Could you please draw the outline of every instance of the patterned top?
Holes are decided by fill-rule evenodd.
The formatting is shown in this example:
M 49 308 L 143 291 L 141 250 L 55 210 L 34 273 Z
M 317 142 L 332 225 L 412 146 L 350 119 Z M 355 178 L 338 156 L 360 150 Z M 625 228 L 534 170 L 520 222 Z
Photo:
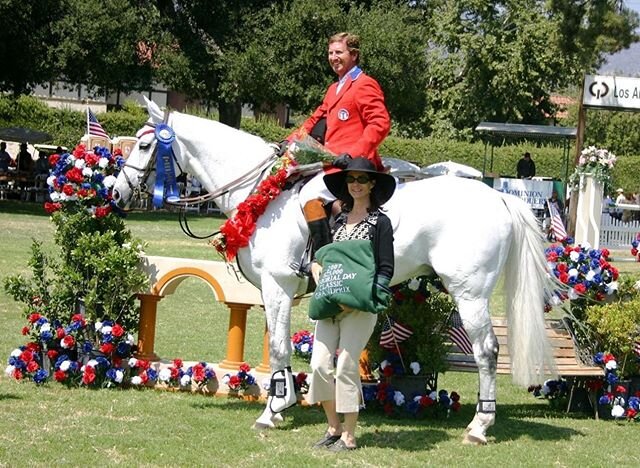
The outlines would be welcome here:
M 368 214 L 367 217 L 358 223 L 349 231 L 347 231 L 346 221 L 347 217 L 345 214 L 337 219 L 334 233 L 333 234 L 333 241 L 338 242 L 348 240 L 372 240 L 373 232 L 371 227 L 377 225 L 378 216 L 379 212 L 377 210 Z

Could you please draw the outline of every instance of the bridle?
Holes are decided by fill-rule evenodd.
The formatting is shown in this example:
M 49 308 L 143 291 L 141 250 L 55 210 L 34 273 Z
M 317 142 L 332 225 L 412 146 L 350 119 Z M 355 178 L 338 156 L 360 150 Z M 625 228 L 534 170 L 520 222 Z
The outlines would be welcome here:
M 219 231 L 206 236 L 197 236 L 190 230 L 186 217 L 186 207 L 193 205 L 201 205 L 224 195 L 233 189 L 246 183 L 257 175 L 254 189 L 261 180 L 264 174 L 278 158 L 278 150 L 273 147 L 273 152 L 266 158 L 244 173 L 212 192 L 193 197 L 182 197 L 176 200 L 163 200 L 166 204 L 180 208 L 179 219 L 183 232 L 190 237 L 198 239 L 205 239 L 216 235 Z M 133 197 L 141 197 L 143 193 L 148 193 L 146 182 L 151 173 L 157 170 L 154 165 L 159 145 L 157 141 L 146 167 L 141 167 L 125 162 L 122 167 L 122 172 Z M 139 139 L 149 134 L 154 134 L 154 142 L 157 138 L 156 131 L 158 125 L 148 120 L 142 128 L 150 128 L 140 132 L 135 136 Z M 135 187 L 124 168 L 131 168 L 142 174 L 139 184 Z M 185 173 L 172 150 L 171 155 L 172 162 L 176 164 L 181 174 Z M 167 110 L 164 115 L 163 124 L 167 124 L 171 111 Z

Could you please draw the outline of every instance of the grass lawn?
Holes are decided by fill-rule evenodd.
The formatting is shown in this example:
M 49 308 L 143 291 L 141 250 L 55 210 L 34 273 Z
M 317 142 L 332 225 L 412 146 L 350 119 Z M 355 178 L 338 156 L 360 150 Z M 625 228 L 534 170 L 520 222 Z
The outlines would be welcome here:
M 260 432 L 250 429 L 263 406 L 233 399 L 151 390 L 102 390 L 68 389 L 54 382 L 41 387 L 0 376 L 0 466 L 106 465 L 165 466 L 321 466 L 330 465 L 387 466 L 640 466 L 640 454 L 633 448 L 635 437 L 640 436 L 640 424 L 597 420 L 580 413 L 565 414 L 510 383 L 508 376 L 498 376 L 498 420 L 489 433 L 490 444 L 483 447 L 461 446 L 462 432 L 473 416 L 477 389 L 476 374 L 448 373 L 439 378 L 440 388 L 457 391 L 462 397 L 462 410 L 447 419 L 391 419 L 376 413 L 362 412 L 358 435 L 359 451 L 337 455 L 309 448 L 325 431 L 321 409 L 297 406 L 287 412 L 285 422 L 274 431 Z M 159 303 L 155 351 L 162 357 L 216 362 L 224 358 L 228 317 L 226 309 L 215 302 L 207 285 L 193 278 L 182 283 L 176 292 Z M 0 276 L 26 271 L 32 237 L 52 248 L 52 225 L 37 205 L 1 201 L 0 206 Z M 169 213 L 130 214 L 127 223 L 135 235 L 148 243 L 145 253 L 218 260 L 206 242 L 189 239 L 180 231 L 176 215 Z M 24 340 L 19 331 L 25 323 L 21 307 L 0 290 L 0 355 L 5 357 Z M 261 309 L 255 308 L 249 314 L 245 358 L 253 367 L 260 362 L 264 321 Z M 202 234 L 217 227 L 221 220 L 209 217 L 194 217 L 190 223 L 194 231 Z M 293 311 L 292 330 L 311 329 L 303 304 Z M 618 263 L 621 272 L 638 271 L 638 264 Z M 307 363 L 294 360 L 294 370 L 308 370 Z M 497 295 L 492 304 L 498 309 L 502 303 Z M 615 258 L 630 256 L 625 252 L 615 252 Z

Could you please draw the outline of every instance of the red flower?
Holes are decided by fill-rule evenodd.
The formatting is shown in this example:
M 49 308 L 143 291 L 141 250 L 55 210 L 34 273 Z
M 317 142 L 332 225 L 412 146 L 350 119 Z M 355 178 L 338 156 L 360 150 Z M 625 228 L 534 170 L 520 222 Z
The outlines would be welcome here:
M 242 363 L 239 368 L 239 370 L 244 372 L 246 373 L 250 372 L 251 368 L 250 367 L 247 363 Z
M 575 285 L 574 290 L 579 294 L 583 294 L 586 292 L 586 288 L 584 284 L 580 283 L 579 283 Z
M 171 378 L 174 379 L 178 379 L 180 375 L 180 368 L 176 367 L 172 367 L 170 368 L 171 374 Z
M 195 364 L 192 369 L 192 379 L 197 382 L 203 382 L 205 379 L 205 371 L 204 366 L 201 363 Z
M 617 385 L 615 391 L 617 393 L 626 393 L 627 391 L 627 389 L 623 386 L 621 385 Z
M 558 254 L 554 251 L 550 251 L 548 255 L 547 256 L 547 260 L 551 262 L 555 262 L 557 260 L 558 256 Z
M 32 352 L 32 353 L 36 353 L 40 352 L 41 347 L 40 346 L 38 343 L 30 342 L 26 344 L 27 351 L 28 350 Z
M 425 302 L 426 302 L 426 297 L 422 294 L 418 292 L 416 293 L 415 294 L 413 299 L 416 304 L 421 304 Z
M 460 396 L 457 392 L 453 391 L 455 392 L 451 392 L 450 397 L 451 400 L 455 402 L 458 402 L 460 400 Z
M 86 152 L 86 146 L 82 144 L 78 144 L 74 149 L 72 153 L 75 158 L 79 159 L 83 158 Z
M 124 330 L 122 326 L 118 324 L 114 324 L 112 328 L 111 334 L 115 337 L 118 338 L 124 335 Z
M 27 349 L 27 350 L 22 351 L 21 355 L 20 353 L 20 358 L 23 362 L 28 363 L 32 361 L 33 359 L 33 353 L 32 351 Z
M 86 164 L 92 166 L 97 164 L 100 158 L 95 154 L 93 153 L 87 153 L 84 158 Z
M 421 407 L 428 407 L 434 404 L 434 400 L 432 399 L 428 396 L 425 395 L 421 397 L 419 403 Z
M 298 385 L 299 385 L 303 384 L 306 380 L 307 378 L 307 374 L 303 372 L 299 372 L 296 376 L 295 380 Z
M 28 372 L 32 373 L 37 371 L 39 368 L 39 367 L 38 363 L 34 360 L 28 362 L 26 367 Z
M 79 322 L 80 322 L 82 327 L 84 327 L 86 324 L 85 320 L 82 314 L 74 314 L 72 317 L 72 321 Z
M 633 419 L 636 417 L 637 413 L 638 412 L 634 409 L 630 407 L 628 407 L 626 411 L 626 417 L 629 419 Z
M 392 414 L 393 412 L 393 405 L 389 402 L 387 402 L 384 406 L 383 408 L 385 413 L 388 415 Z
M 228 384 L 229 388 L 231 388 L 233 390 L 238 389 L 241 383 L 241 379 L 236 375 L 234 375 L 230 377 Z
M 41 317 L 41 315 L 37 313 L 35 313 L 28 316 L 28 320 L 30 323 L 34 323 L 40 319 Z
M 613 267 L 610 267 L 610 270 L 612 274 L 613 280 L 617 280 L 619 276 L 619 272 L 617 268 Z
M 16 380 L 20 380 L 23 378 L 23 374 L 21 370 L 16 368 L 13 372 L 13 376 Z
M 136 367 L 146 370 L 150 368 L 150 362 L 146 360 L 137 360 L 137 364 Z
M 146 368 L 144 371 L 139 374 L 140 379 L 141 377 L 142 384 L 146 384 L 149 380 L 148 373 L 147 375 Z
M 390 377 L 394 375 L 394 370 L 392 366 L 391 365 L 387 365 L 383 370 L 383 375 L 386 377 Z
M 62 188 L 63 193 L 64 193 L 68 196 L 69 196 L 73 195 L 74 191 L 74 189 L 72 185 L 70 184 L 64 184 L 64 185 Z
M 62 205 L 61 203 L 57 203 L 45 202 L 44 207 L 46 213 L 51 214 L 62 209 Z
M 112 210 L 110 205 L 106 205 L 108 206 L 100 207 L 96 207 L 95 216 L 98 218 L 102 218 L 108 215 Z
M 94 382 L 96 377 L 95 370 L 94 368 L 89 366 L 85 366 L 84 371 L 82 378 L 82 383 L 86 385 L 89 385 Z
M 21 331 L 22 335 L 27 335 L 29 332 L 30 328 L 26 326 L 24 327 L 23 327 Z
M 631 254 L 632 256 L 636 256 L 638 253 L 638 249 L 634 248 L 631 249 Z
M 54 350 L 52 349 L 47 351 L 47 355 L 50 360 L 54 360 L 58 357 L 59 353 L 57 350 Z
M 56 329 L 56 337 L 59 339 L 61 339 L 65 337 L 66 333 L 64 329 L 65 328 L 60 327 Z
M 105 353 L 103 354 L 109 355 L 113 353 L 115 349 L 115 346 L 111 343 L 104 343 L 99 347 L 100 352 Z
M 605 298 L 605 294 L 599 291 L 598 291 L 595 296 L 595 300 L 598 301 L 603 301 Z
M 608 259 L 610 255 L 610 251 L 608 249 L 604 248 L 602 249 L 601 250 L 601 255 L 606 259 Z
M 60 155 L 58 154 L 53 154 L 49 156 L 48 161 L 50 166 L 55 166 L 59 160 L 60 159 Z
M 455 401 L 454 403 L 453 401 L 452 407 L 451 405 L 452 410 L 458 412 L 461 407 L 461 405 L 459 401 Z
M 566 263 L 558 263 L 556 267 L 558 271 L 562 273 L 562 272 L 566 272 L 568 271 L 568 267 Z
M 73 167 L 73 168 L 66 172 L 66 176 L 69 181 L 74 182 L 79 184 L 80 183 L 84 182 L 84 177 L 81 170 L 77 167 Z
M 173 361 L 173 365 L 177 368 L 179 369 L 182 368 L 183 364 L 183 361 L 180 359 L 174 359 Z
M 598 379 L 591 379 L 586 382 L 586 384 L 587 388 L 591 391 L 596 391 L 600 390 L 603 386 L 604 385 L 602 380 Z
M 60 370 L 56 370 L 54 373 L 54 379 L 59 382 L 63 382 L 67 378 L 67 374 L 64 371 Z
M 563 272 L 561 273 L 560 273 L 559 277 L 558 277 L 561 282 L 565 284 L 567 284 L 569 280 L 569 276 L 567 273 Z
M 72 348 L 75 344 L 75 339 L 70 335 L 66 335 L 61 341 L 61 346 L 64 348 L 68 349 Z

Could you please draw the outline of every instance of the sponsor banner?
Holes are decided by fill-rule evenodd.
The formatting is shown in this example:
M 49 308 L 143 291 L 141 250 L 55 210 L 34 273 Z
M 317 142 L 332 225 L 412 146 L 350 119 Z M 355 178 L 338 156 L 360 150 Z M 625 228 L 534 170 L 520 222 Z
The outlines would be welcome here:
M 613 109 L 632 110 L 640 110 L 640 78 L 623 77 L 617 76 L 585 75 L 583 94 L 583 105 L 588 107 Z
M 502 192 L 509 193 L 522 199 L 529 204 L 532 209 L 544 209 L 547 199 L 551 197 L 553 189 L 553 180 L 535 180 L 525 179 L 503 178 L 496 178 L 493 182 L 493 188 Z

